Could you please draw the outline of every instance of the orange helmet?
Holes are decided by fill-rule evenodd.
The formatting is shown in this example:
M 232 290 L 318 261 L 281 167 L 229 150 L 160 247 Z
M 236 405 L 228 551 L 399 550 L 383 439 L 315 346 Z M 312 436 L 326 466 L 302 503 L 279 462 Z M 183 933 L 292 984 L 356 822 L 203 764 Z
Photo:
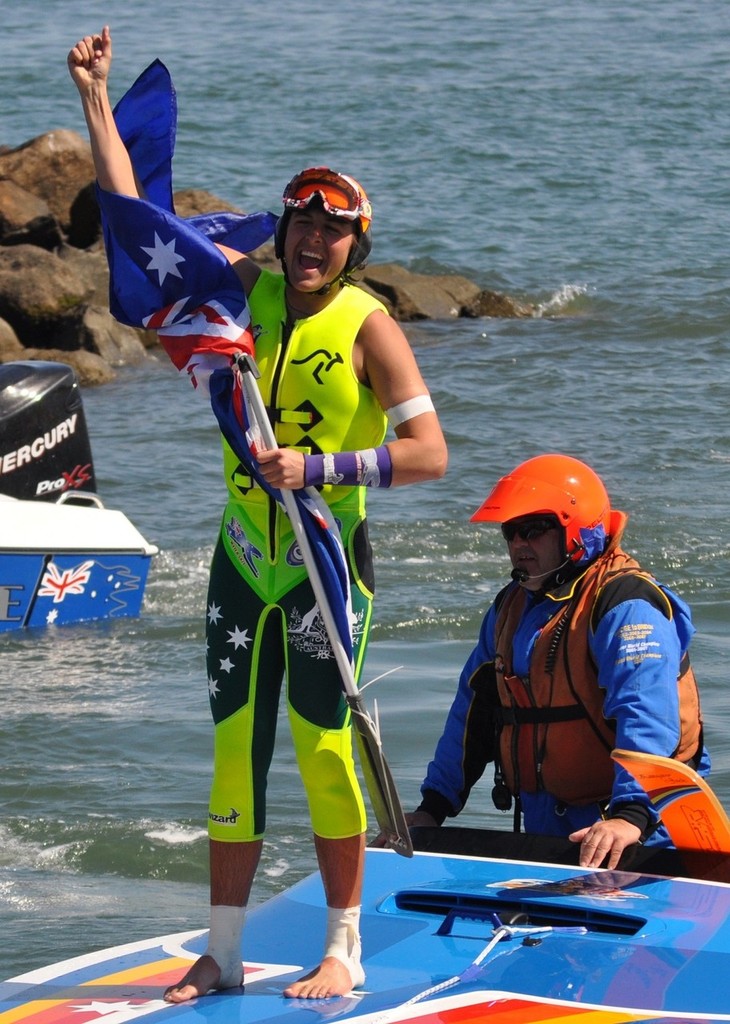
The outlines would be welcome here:
M 471 521 L 487 521 L 503 523 L 516 518 L 534 515 L 554 515 L 564 530 L 565 544 L 565 555 L 575 562 L 589 561 L 603 551 L 609 531 L 611 511 L 610 501 L 603 482 L 591 468 L 579 460 L 560 454 L 545 454 L 527 460 L 499 480 L 483 503 L 471 517 Z

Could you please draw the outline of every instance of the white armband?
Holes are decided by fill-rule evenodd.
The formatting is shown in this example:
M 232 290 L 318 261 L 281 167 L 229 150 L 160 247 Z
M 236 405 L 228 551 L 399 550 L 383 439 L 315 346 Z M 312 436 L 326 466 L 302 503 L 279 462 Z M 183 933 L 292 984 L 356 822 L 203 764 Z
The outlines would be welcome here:
M 407 400 L 386 410 L 386 415 L 391 425 L 395 427 L 423 413 L 435 411 L 433 403 L 429 394 L 423 394 Z

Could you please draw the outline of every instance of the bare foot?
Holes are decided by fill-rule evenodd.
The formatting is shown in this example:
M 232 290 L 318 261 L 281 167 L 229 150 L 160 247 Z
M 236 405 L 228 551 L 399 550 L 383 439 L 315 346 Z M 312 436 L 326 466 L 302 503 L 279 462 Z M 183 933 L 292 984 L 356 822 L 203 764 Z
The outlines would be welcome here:
M 283 993 L 284 997 L 310 999 L 327 998 L 335 996 L 342 996 L 350 992 L 352 988 L 362 984 L 365 979 L 361 967 L 358 972 L 358 977 L 353 978 L 348 969 L 341 961 L 334 957 L 329 956 L 324 958 L 321 964 L 301 979 L 288 987 Z
M 179 983 L 168 988 L 165 992 L 163 997 L 165 1001 L 172 1003 L 183 1003 L 203 995 L 212 990 L 219 990 L 243 986 L 243 969 L 239 962 L 240 971 L 235 966 L 224 975 L 216 961 L 210 955 L 203 955 L 197 960 Z

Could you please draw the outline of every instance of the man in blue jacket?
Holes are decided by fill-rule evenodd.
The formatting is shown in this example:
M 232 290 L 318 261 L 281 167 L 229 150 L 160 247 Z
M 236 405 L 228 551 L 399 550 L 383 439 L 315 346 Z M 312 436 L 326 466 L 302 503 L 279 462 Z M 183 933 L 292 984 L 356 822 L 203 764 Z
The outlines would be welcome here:
M 525 462 L 499 481 L 471 520 L 500 523 L 512 565 L 511 580 L 486 613 L 476 645 L 462 671 L 458 689 L 424 782 L 420 807 L 408 817 L 410 825 L 433 826 L 460 812 L 489 761 L 495 763 L 494 803 L 505 811 L 515 802 L 517 829 L 521 814 L 527 833 L 568 837 L 580 845 L 580 864 L 589 867 L 616 867 L 625 848 L 638 842 L 671 845 L 645 792 L 609 755 L 614 747 L 675 757 L 707 775 L 711 762 L 704 746 L 698 690 L 687 652 L 694 629 L 687 604 L 647 573 L 619 546 L 627 515 L 612 509 L 603 482 L 586 464 L 563 455 L 542 455 Z

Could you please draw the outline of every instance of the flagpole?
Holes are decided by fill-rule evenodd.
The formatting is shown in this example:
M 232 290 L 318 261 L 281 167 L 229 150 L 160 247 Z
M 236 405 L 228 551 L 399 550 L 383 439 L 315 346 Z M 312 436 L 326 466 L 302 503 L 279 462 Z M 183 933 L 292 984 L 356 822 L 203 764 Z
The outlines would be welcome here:
M 351 660 L 342 642 L 294 494 L 290 489 L 281 488 L 280 494 L 300 550 L 340 673 L 344 695 L 351 712 L 364 777 L 377 822 L 390 847 L 403 856 L 412 857 L 413 846 L 396 786 L 384 754 L 378 725 L 369 714 L 357 686 Z M 253 356 L 247 353 L 236 356 L 235 364 L 238 369 L 249 412 L 266 448 L 274 451 L 278 446 L 257 382 L 260 373 Z M 307 488 L 307 493 L 316 504 L 331 530 L 337 531 L 337 526 L 329 508 L 314 488 Z

